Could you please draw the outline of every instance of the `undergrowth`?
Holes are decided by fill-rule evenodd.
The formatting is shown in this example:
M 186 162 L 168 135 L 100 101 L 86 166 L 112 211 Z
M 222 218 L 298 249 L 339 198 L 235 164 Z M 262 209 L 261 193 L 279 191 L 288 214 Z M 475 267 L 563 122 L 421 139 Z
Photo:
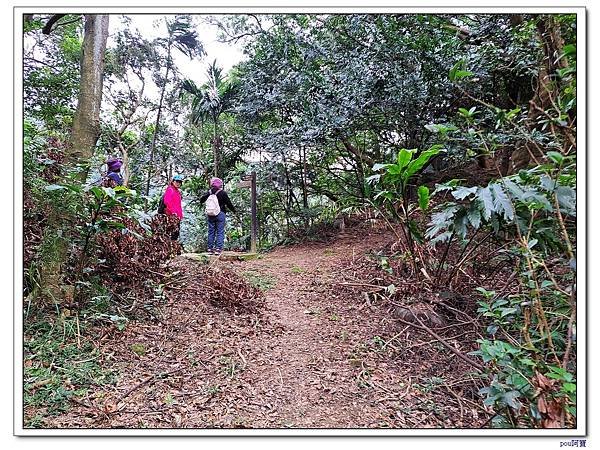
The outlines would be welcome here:
M 89 339 L 84 337 L 89 325 L 88 321 L 80 320 L 79 315 L 71 315 L 70 311 L 64 310 L 57 315 L 39 314 L 30 317 L 26 320 L 23 342 L 23 392 L 24 428 L 44 427 L 46 418 L 68 411 L 71 400 L 83 399 L 93 387 L 115 383 L 117 375 L 116 370 L 103 368 L 102 355 Z

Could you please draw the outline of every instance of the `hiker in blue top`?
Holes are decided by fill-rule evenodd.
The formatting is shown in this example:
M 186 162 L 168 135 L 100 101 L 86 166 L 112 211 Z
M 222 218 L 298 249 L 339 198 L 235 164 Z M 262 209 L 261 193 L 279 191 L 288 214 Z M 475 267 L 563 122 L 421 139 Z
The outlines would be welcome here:
M 108 168 L 108 171 L 104 178 L 102 182 L 102 186 L 114 188 L 114 187 L 123 185 L 123 179 L 120 170 L 122 166 L 122 160 L 115 158 L 109 158 L 106 163 Z
M 208 243 L 207 247 L 210 254 L 220 255 L 223 250 L 224 239 L 226 218 L 226 213 L 228 209 L 235 213 L 236 211 L 227 194 L 223 189 L 223 181 L 219 178 L 211 178 L 209 191 L 202 195 L 199 199 L 201 203 L 206 203 L 206 211 L 208 226 Z

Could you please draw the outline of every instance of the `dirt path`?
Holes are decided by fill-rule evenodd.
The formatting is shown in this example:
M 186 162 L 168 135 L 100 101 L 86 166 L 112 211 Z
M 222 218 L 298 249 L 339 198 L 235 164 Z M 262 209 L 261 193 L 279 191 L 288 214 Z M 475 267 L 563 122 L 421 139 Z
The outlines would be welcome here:
M 385 426 L 387 412 L 378 405 L 378 398 L 393 394 L 402 395 L 397 387 L 382 388 L 376 395 L 361 388 L 361 378 L 373 376 L 372 369 L 365 368 L 358 354 L 352 357 L 358 345 L 367 338 L 372 338 L 364 321 L 364 313 L 353 305 L 346 305 L 329 296 L 327 286 L 336 280 L 331 271 L 332 265 L 341 258 L 363 251 L 351 237 L 337 242 L 335 246 L 315 245 L 276 250 L 265 258 L 247 265 L 247 269 L 277 280 L 275 288 L 266 291 L 267 307 L 271 310 L 272 320 L 283 327 L 283 332 L 278 336 L 260 335 L 253 343 L 252 362 L 244 375 L 263 388 L 257 393 L 256 398 L 273 399 L 269 409 L 276 411 L 275 417 L 258 420 L 247 417 L 252 426 L 282 426 L 308 428 L 333 428 Z
M 265 304 L 259 313 L 230 312 L 202 300 L 202 280 L 198 279 L 198 263 L 180 260 L 171 265 L 181 283 L 169 289 L 169 306 L 159 311 L 162 319 L 152 323 L 132 323 L 123 331 L 106 334 L 101 341 L 101 353 L 107 356 L 102 364 L 118 369 L 118 380 L 114 386 L 102 386 L 74 405 L 68 413 L 54 419 L 51 426 L 96 428 L 405 428 L 473 426 L 481 421 L 476 408 L 468 406 L 468 400 L 448 403 L 448 392 L 436 399 L 435 380 L 450 370 L 461 370 L 458 362 L 435 361 L 421 348 L 403 348 L 402 339 L 413 331 L 407 328 L 399 329 L 385 310 L 369 306 L 359 294 L 354 297 L 338 296 L 332 286 L 341 282 L 336 268 L 341 260 L 362 257 L 368 249 L 390 238 L 381 232 L 363 240 L 359 235 L 340 237 L 332 244 L 310 244 L 278 249 L 255 261 L 217 263 L 242 275 L 265 291 Z

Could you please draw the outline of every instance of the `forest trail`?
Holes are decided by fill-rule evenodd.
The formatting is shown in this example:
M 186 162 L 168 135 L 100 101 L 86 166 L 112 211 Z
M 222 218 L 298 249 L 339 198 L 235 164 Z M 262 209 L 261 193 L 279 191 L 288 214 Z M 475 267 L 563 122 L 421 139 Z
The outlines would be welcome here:
M 273 321 L 282 327 L 281 335 L 262 335 L 253 343 L 257 349 L 255 365 L 248 368 L 247 376 L 262 388 L 255 397 L 273 401 L 269 408 L 276 412 L 271 419 L 259 421 L 256 426 L 315 428 L 379 427 L 388 425 L 376 398 L 361 391 L 360 382 L 362 360 L 350 358 L 354 344 L 364 339 L 364 313 L 353 305 L 346 305 L 331 296 L 328 287 L 337 281 L 332 269 L 336 261 L 364 251 L 356 237 L 347 236 L 338 239 L 335 245 L 315 244 L 278 249 L 264 258 L 247 265 L 247 270 L 256 272 L 261 276 L 276 280 L 276 285 L 266 293 L 266 305 Z M 403 395 L 397 388 L 389 394 Z
M 464 402 L 448 402 L 448 392 L 436 392 L 422 383 L 423 377 L 442 376 L 448 365 L 416 350 L 406 354 L 402 348 L 402 338 L 413 332 L 405 328 L 401 331 L 382 308 L 372 307 L 359 293 L 353 298 L 337 295 L 333 287 L 341 282 L 339 271 L 340 262 L 362 257 L 374 246 L 389 241 L 389 233 L 377 230 L 367 237 L 364 230 L 341 236 L 332 243 L 314 243 L 278 248 L 258 260 L 241 262 L 217 261 L 218 266 L 243 275 L 265 291 L 265 301 L 259 312 L 227 311 L 200 299 L 201 283 L 197 270 L 202 264 L 178 258 L 171 265 L 180 284 L 170 287 L 169 304 L 160 311 L 162 319 L 152 322 L 130 323 L 123 332 L 113 331 L 102 338 L 100 345 L 104 366 L 118 369 L 116 385 L 99 387 L 74 405 L 68 413 L 54 418 L 51 426 L 94 428 L 402 428 L 475 426 L 482 421 L 476 410 Z

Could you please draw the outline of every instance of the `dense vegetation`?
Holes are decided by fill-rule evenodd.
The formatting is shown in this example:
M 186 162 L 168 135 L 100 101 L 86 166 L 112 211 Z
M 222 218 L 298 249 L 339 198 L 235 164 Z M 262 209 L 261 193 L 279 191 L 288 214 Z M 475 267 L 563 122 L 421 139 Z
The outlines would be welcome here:
M 25 403 L 54 412 L 95 383 L 110 382 L 112 375 L 93 363 L 95 348 L 77 344 L 87 327 L 104 320 L 123 328 L 132 314 L 150 320 L 163 288 L 159 267 L 182 249 L 168 237 L 173 224 L 155 215 L 157 202 L 172 174 L 183 173 L 186 211 L 181 240 L 186 251 L 204 251 L 205 226 L 198 198 L 212 175 L 222 176 L 240 212 L 228 229 L 227 244 L 232 250 L 249 248 L 249 191 L 235 186 L 244 173 L 258 172 L 260 250 L 306 239 L 323 239 L 342 222 L 382 219 L 398 240 L 384 257 L 404 263 L 400 276 L 424 293 L 457 293 L 454 307 L 469 312 L 465 298 L 472 299 L 475 309 L 470 310 L 482 331 L 473 359 L 488 386 L 480 391 L 481 401 L 496 412 L 491 427 L 574 427 L 576 422 L 576 57 L 576 17 L 572 15 L 291 14 L 205 17 L 165 16 L 165 35 L 150 40 L 131 29 L 128 17 L 110 16 L 124 25 L 105 42 L 104 62 L 91 70 L 100 71 L 101 107 L 97 119 L 85 115 L 86 66 L 81 62 L 93 16 L 24 16 L 24 115 L 23 119 L 24 243 Z M 174 62 L 174 53 L 197 61 L 205 55 L 199 21 L 219 26 L 221 41 L 242 46 L 246 57 L 227 74 L 213 61 L 201 86 L 186 78 Z M 113 189 L 98 185 L 105 159 L 110 155 L 124 158 L 126 186 Z M 74 144 L 81 120 L 93 136 L 92 145 Z M 83 353 L 93 355 L 84 365 L 67 365 Z

